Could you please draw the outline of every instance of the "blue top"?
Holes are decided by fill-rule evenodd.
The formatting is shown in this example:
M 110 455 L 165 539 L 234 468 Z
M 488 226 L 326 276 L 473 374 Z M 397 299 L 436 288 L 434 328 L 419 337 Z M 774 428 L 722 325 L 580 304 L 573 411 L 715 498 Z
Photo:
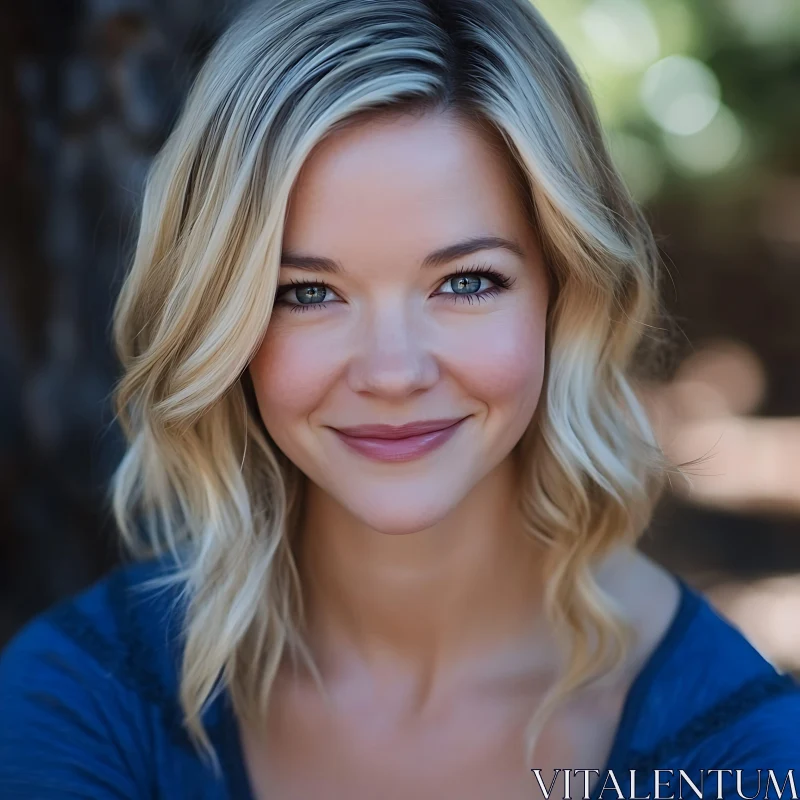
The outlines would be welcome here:
M 203 719 L 222 766 L 221 776 L 194 751 L 183 728 L 177 696 L 178 638 L 173 590 L 131 592 L 131 588 L 158 574 L 165 562 L 155 561 L 122 567 L 75 598 L 66 601 L 30 622 L 9 644 L 0 659 L 0 797 L 4 800 L 50 800 L 54 798 L 191 798 L 195 800 L 252 799 L 235 720 L 224 692 L 210 706 Z M 635 771 L 637 797 L 644 797 L 653 785 L 654 768 L 675 771 L 661 774 L 661 798 L 671 795 L 666 783 L 673 774 L 676 798 L 679 769 L 697 785 L 705 770 L 703 797 L 717 797 L 717 775 L 722 776 L 724 797 L 781 796 L 768 782 L 771 769 L 784 798 L 792 796 L 789 772 L 800 792 L 800 684 L 776 671 L 733 626 L 723 620 L 703 597 L 681 581 L 681 601 L 674 620 L 630 687 L 609 758 L 592 793 L 595 799 L 605 783 L 604 799 L 620 797 L 607 778 L 610 770 L 627 798 L 631 768 Z M 738 794 L 733 773 L 708 773 L 714 769 L 741 770 L 742 790 Z M 570 796 L 582 797 L 583 778 L 574 777 Z M 683 797 L 698 797 L 684 782 Z M 558 783 L 553 797 L 563 797 L 563 783 Z M 532 774 L 532 797 L 540 792 Z

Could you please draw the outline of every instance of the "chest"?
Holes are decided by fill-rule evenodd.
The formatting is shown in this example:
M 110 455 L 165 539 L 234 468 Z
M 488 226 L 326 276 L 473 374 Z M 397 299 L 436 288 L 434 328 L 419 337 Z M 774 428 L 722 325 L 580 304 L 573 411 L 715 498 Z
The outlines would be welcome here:
M 246 765 L 254 795 L 259 800 L 298 800 L 313 797 L 323 800 L 399 800 L 410 797 L 425 800 L 454 797 L 466 800 L 500 797 L 509 800 L 541 796 L 541 790 L 531 768 L 538 768 L 546 787 L 558 769 L 604 769 L 616 731 L 623 701 L 613 693 L 571 704 L 555 713 L 543 731 L 530 764 L 524 758 L 524 732 L 535 706 L 526 696 L 451 698 L 420 718 L 404 719 L 389 705 L 353 703 L 346 712 L 335 713 L 318 702 L 277 702 L 268 725 L 259 730 L 242 726 L 241 737 Z

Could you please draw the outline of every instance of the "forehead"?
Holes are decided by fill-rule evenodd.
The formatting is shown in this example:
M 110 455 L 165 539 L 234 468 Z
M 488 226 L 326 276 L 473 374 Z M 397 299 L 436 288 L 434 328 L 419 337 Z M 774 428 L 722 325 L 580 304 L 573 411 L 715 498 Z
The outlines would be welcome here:
M 377 249 L 383 254 L 393 248 L 409 256 L 478 233 L 524 238 L 527 221 L 510 160 L 499 137 L 448 114 L 432 113 L 421 116 L 399 115 L 372 117 L 330 135 L 312 152 L 303 167 L 291 195 L 284 237 L 284 246 L 342 258 Z

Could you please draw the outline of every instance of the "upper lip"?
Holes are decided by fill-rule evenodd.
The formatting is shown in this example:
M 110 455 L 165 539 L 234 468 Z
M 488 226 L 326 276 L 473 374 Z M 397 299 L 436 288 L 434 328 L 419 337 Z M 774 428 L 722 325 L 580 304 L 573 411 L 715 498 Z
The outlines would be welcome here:
M 397 426 L 382 424 L 370 424 L 347 427 L 337 427 L 336 430 L 349 436 L 363 438 L 397 439 L 410 437 L 444 429 L 453 426 L 467 417 L 438 419 L 423 421 L 416 421 Z

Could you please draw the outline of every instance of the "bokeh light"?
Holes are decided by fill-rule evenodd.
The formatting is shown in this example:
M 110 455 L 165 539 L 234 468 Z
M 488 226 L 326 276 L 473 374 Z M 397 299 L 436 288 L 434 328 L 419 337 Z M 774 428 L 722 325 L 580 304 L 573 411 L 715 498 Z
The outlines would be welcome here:
M 679 55 L 673 55 L 659 61 L 648 69 L 641 82 L 641 99 L 644 107 L 652 119 L 666 131 L 673 134 L 688 136 L 698 133 L 711 123 L 720 108 L 720 87 L 717 78 L 707 66 L 697 59 Z
M 589 40 L 599 53 L 610 62 L 624 68 L 636 69 L 651 63 L 660 56 L 660 43 L 659 34 L 654 19 L 647 6 L 640 0 L 594 0 L 585 8 L 580 17 L 581 27 Z
M 694 134 L 682 136 L 667 132 L 664 137 L 666 146 L 672 160 L 678 167 L 691 173 L 703 174 L 721 171 L 732 164 L 742 149 L 745 139 L 742 127 L 734 113 L 724 105 L 720 105 L 712 120 L 705 126 Z

